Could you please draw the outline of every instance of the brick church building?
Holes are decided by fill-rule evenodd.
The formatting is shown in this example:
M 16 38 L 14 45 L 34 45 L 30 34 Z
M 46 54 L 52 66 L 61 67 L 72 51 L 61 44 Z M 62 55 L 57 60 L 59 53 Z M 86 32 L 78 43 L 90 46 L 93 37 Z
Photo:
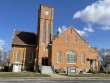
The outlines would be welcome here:
M 98 52 L 97 48 L 90 47 L 88 42 L 81 37 L 75 30 L 74 27 L 70 26 L 67 30 L 62 33 L 60 28 L 59 27 L 57 35 L 54 35 L 53 32 L 54 11 L 54 8 L 49 6 L 40 5 L 40 7 L 38 11 L 38 26 L 37 33 L 20 31 L 15 30 L 12 42 L 11 54 L 10 57 L 10 64 L 12 65 L 18 62 L 21 64 L 21 69 L 24 70 L 35 70 L 37 71 L 42 69 L 44 65 L 52 68 L 52 70 L 58 69 L 62 69 L 66 71 L 67 73 L 67 68 L 72 67 L 73 67 L 78 71 L 82 71 L 86 72 L 90 69 L 96 70 L 97 68 L 98 70 Z

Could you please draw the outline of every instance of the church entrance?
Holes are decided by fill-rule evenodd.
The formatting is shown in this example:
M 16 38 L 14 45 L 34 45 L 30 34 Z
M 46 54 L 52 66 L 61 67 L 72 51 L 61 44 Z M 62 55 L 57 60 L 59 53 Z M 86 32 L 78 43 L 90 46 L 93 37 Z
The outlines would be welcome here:
M 90 69 L 95 70 L 97 69 L 96 63 L 96 59 L 89 59 L 90 63 Z
M 42 65 L 44 66 L 48 66 L 48 58 L 47 57 L 43 57 L 42 60 Z

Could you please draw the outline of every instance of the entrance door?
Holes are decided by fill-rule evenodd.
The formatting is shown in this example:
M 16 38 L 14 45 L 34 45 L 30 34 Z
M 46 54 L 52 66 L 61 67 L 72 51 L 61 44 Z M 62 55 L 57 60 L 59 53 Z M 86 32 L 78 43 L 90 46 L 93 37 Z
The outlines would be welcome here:
M 91 69 L 95 70 L 96 68 L 96 60 L 90 60 L 90 65 Z
M 48 66 L 48 58 L 47 57 L 43 57 L 42 60 L 42 65 L 44 66 Z

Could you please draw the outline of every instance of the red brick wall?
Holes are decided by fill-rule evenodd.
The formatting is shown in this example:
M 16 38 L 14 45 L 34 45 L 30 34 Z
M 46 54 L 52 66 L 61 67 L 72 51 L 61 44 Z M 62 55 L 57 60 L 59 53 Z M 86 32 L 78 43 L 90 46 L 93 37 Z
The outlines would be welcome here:
M 36 47 L 27 46 L 15 45 L 13 46 L 12 46 L 10 58 L 10 64 L 13 64 L 11 63 L 16 62 L 16 54 L 19 50 L 20 52 L 20 62 L 25 66 L 34 66 L 36 55 Z M 33 61 L 31 64 L 29 61 L 29 56 L 32 51 L 33 55 Z
M 95 58 L 97 61 L 98 56 L 97 58 L 98 54 L 97 49 L 95 49 L 89 48 L 89 44 L 78 35 L 74 29 L 70 26 L 68 30 L 67 30 L 63 33 L 57 38 L 55 38 L 52 42 L 52 64 L 55 66 L 59 67 L 63 67 L 74 66 L 82 68 L 90 68 L 90 61 L 87 61 L 88 58 Z M 77 63 L 75 64 L 67 64 L 66 61 L 66 52 L 71 51 L 71 50 L 75 52 L 77 56 Z M 57 52 L 60 51 L 61 51 L 61 63 L 57 63 Z M 86 57 L 86 60 L 85 64 L 82 64 L 81 54 L 84 53 Z M 74 43 L 74 37 L 75 35 L 77 39 L 77 43 Z M 66 37 L 67 35 L 68 37 L 68 42 L 65 41 Z M 98 68 L 98 61 L 96 63 Z M 95 50 L 94 51 L 94 52 L 91 51 Z

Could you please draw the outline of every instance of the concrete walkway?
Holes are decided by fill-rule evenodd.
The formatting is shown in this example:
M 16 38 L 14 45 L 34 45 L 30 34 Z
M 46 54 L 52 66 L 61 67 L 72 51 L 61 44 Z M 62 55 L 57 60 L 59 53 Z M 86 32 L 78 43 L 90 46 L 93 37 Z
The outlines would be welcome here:
M 69 78 L 66 76 L 57 74 L 53 73 L 54 74 L 47 74 L 53 78 Z

